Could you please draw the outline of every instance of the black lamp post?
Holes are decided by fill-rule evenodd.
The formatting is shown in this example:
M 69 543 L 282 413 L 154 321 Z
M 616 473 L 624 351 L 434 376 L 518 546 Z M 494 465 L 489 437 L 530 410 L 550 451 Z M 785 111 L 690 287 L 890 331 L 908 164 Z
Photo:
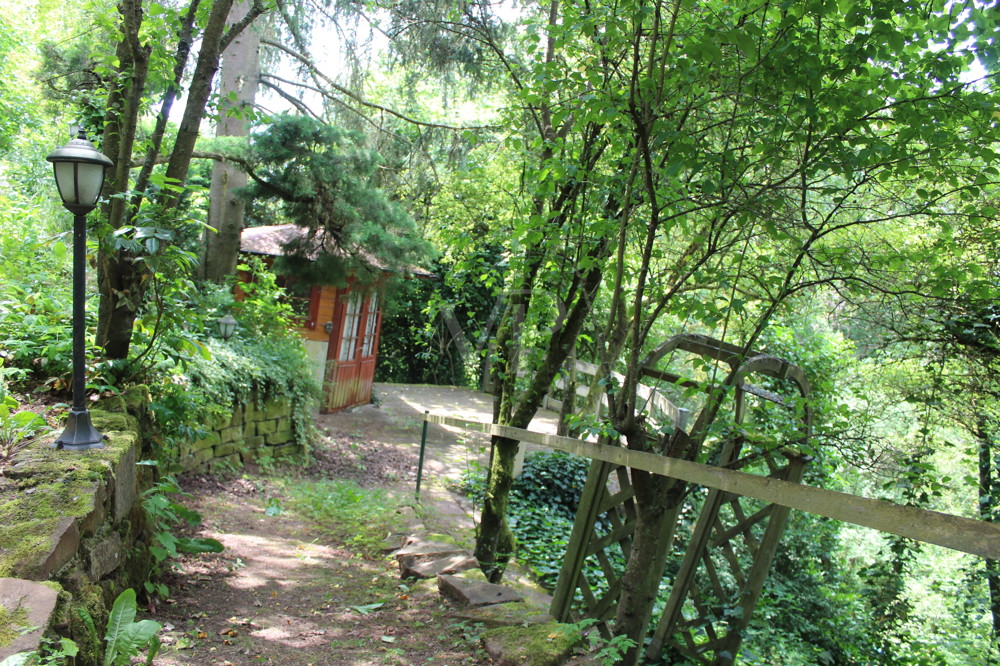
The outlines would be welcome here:
M 103 436 L 92 424 L 85 398 L 85 291 L 86 215 L 95 208 L 102 189 L 106 170 L 113 163 L 88 141 L 82 128 L 71 127 L 71 133 L 77 133 L 67 144 L 48 155 L 46 159 L 53 163 L 56 182 L 64 207 L 74 214 L 73 258 L 73 403 L 65 429 L 55 444 L 56 448 L 79 450 L 103 447 Z

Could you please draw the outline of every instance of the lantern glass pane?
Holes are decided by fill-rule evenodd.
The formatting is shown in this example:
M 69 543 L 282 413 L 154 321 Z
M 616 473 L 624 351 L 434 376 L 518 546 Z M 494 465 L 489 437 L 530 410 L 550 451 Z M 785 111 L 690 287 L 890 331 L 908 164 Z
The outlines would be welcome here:
M 78 169 L 79 203 L 86 205 L 94 205 L 98 200 L 103 182 L 105 165 L 93 163 L 80 163 Z
M 55 162 L 54 165 L 55 176 L 59 193 L 63 201 L 70 204 L 77 203 L 76 186 L 74 179 L 74 170 L 75 164 L 71 162 Z

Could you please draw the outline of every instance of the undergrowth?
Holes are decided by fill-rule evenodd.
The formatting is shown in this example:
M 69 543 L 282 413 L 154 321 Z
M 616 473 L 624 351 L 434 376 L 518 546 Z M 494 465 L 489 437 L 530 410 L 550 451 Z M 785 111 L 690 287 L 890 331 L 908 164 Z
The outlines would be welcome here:
M 398 510 L 401 503 L 385 490 L 374 488 L 363 488 L 352 481 L 339 479 L 305 482 L 299 480 L 287 481 L 286 488 L 292 507 L 301 513 L 318 522 L 335 538 L 362 551 L 366 556 L 373 556 L 378 553 L 386 536 L 391 533 L 400 532 L 405 526 Z
M 590 462 L 585 458 L 562 452 L 532 452 L 526 456 L 522 473 L 513 484 L 508 507 L 508 522 L 517 544 L 516 557 L 536 575 L 540 584 L 550 590 L 555 588 L 562 562 L 572 531 L 574 519 Z M 464 475 L 459 489 L 478 503 L 482 502 L 485 485 L 485 477 L 482 472 L 473 470 Z

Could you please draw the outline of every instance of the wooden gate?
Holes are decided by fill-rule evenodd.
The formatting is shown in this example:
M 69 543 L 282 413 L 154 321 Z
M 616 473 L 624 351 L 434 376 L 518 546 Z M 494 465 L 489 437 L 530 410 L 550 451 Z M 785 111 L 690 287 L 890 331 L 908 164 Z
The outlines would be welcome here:
M 334 324 L 327 353 L 327 365 L 324 386 L 325 396 L 322 412 L 327 413 L 370 402 L 371 398 L 381 322 L 381 298 L 378 288 L 349 287 L 338 290 L 333 320 Z
M 700 504 L 699 514 L 677 574 L 669 577 L 671 594 L 645 654 L 650 659 L 658 659 L 666 653 L 679 654 L 696 663 L 732 664 L 763 587 L 790 510 L 716 489 L 691 489 L 687 504 L 679 502 L 666 518 L 655 560 L 663 578 L 667 557 L 674 542 L 682 508 Z M 670 427 L 700 452 L 726 394 L 713 384 L 699 385 L 687 378 L 653 369 L 659 359 L 680 349 L 729 367 L 724 385 L 733 387 L 733 415 L 728 433 L 717 433 L 712 449 L 699 455 L 726 469 L 749 471 L 794 483 L 800 482 L 806 460 L 794 450 L 770 450 L 748 447 L 740 426 L 746 416 L 746 399 L 748 395 L 788 408 L 787 398 L 745 382 L 751 374 L 792 382 L 800 399 L 809 396 L 809 386 L 801 370 L 783 361 L 704 337 L 687 335 L 673 337 L 644 360 L 644 377 L 664 381 L 664 387 L 682 387 L 703 390 L 707 397 L 690 432 L 684 431 L 687 413 L 680 409 L 651 409 L 653 401 L 647 399 L 647 416 L 655 427 Z M 603 633 L 611 635 L 607 623 L 615 617 L 625 563 L 629 558 L 637 511 L 628 468 L 598 460 L 593 460 L 552 604 L 552 614 L 560 621 L 571 621 L 576 615 L 597 620 Z M 810 436 L 811 418 L 807 405 L 802 402 L 800 444 Z M 590 581 L 584 572 L 587 560 L 596 564 L 600 575 Z M 645 395 L 657 395 L 657 388 L 646 388 Z M 650 622 L 651 607 L 644 622 Z

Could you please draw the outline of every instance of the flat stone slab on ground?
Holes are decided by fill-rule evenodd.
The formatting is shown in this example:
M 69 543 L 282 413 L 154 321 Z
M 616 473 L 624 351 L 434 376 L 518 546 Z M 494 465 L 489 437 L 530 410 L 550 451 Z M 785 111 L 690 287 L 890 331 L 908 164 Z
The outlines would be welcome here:
M 13 626 L 8 628 L 19 634 L 11 643 L 0 647 L 0 660 L 17 653 L 37 649 L 43 633 L 49 626 L 51 615 L 56 607 L 57 591 L 36 582 L 12 578 L 0 578 L 0 603 Z M 34 627 L 32 631 L 21 634 L 20 631 Z M 1 630 L 9 627 L 0 627 Z
M 477 623 L 489 628 L 508 626 L 523 626 L 531 624 L 543 624 L 550 623 L 554 620 L 545 610 L 534 605 L 529 601 L 517 601 L 498 605 L 493 605 L 474 608 L 456 608 L 453 613 L 454 617 L 473 623 Z
M 504 586 L 472 580 L 452 575 L 438 575 L 438 587 L 442 596 L 460 605 L 474 607 L 484 606 L 522 600 L 516 592 Z
M 396 552 L 396 558 L 405 557 L 417 557 L 425 559 L 448 556 L 466 550 L 452 543 L 438 541 L 426 540 L 416 536 L 410 536 L 405 541 L 401 548 Z
M 395 554 L 395 558 L 401 567 L 412 567 L 415 563 L 456 556 L 472 556 L 469 551 L 452 543 L 433 541 L 426 541 L 416 537 L 410 537 Z
M 466 552 L 463 552 L 441 558 L 414 561 L 409 558 L 403 558 L 399 560 L 401 578 L 405 579 L 420 578 L 433 578 L 442 574 L 452 574 L 478 567 L 478 560 Z

